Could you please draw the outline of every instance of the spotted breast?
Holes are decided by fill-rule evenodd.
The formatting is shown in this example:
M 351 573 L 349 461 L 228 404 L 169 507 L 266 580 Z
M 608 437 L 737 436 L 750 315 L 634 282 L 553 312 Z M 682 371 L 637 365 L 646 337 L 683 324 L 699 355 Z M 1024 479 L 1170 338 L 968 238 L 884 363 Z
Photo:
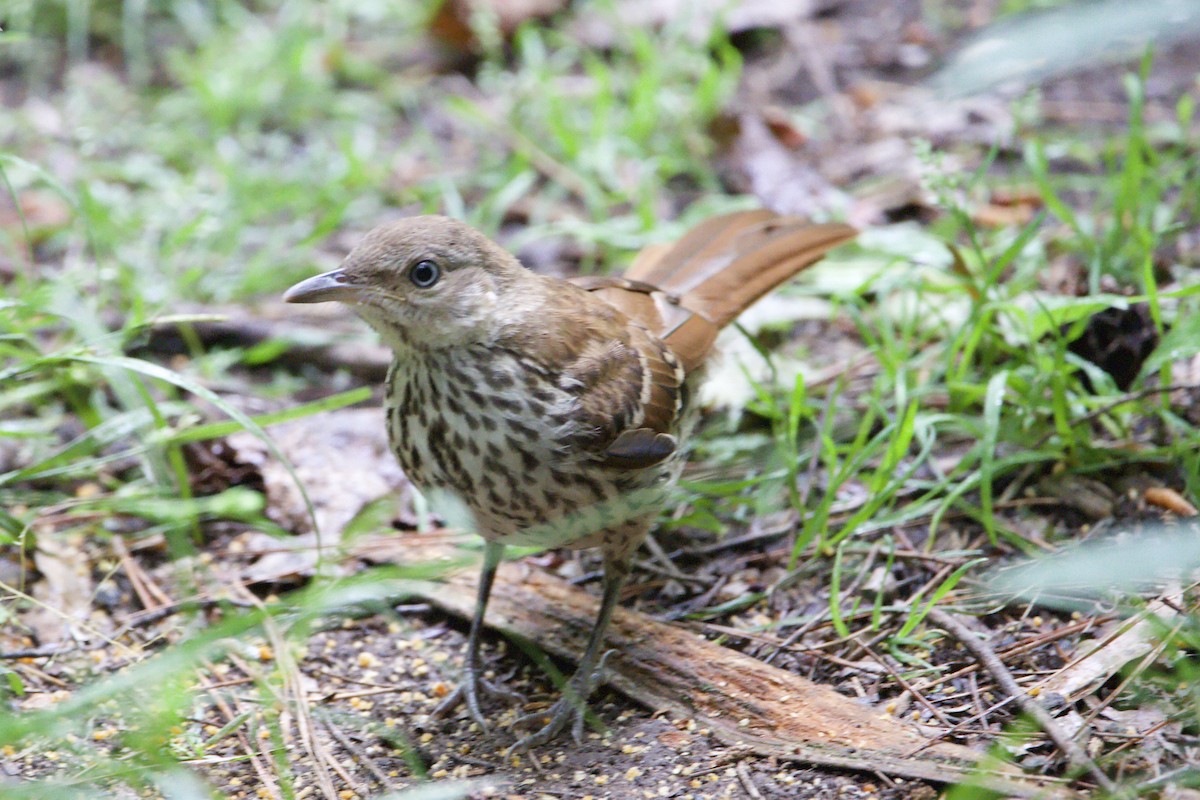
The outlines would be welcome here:
M 641 469 L 620 463 L 607 464 L 589 445 L 609 442 L 642 419 L 638 408 L 605 403 L 603 420 L 589 418 L 584 397 L 599 382 L 620 382 L 620 376 L 597 374 L 622 361 L 607 353 L 574 361 L 570 369 L 558 370 L 494 345 L 484 354 L 475 346 L 422 353 L 417 348 L 393 361 L 387 380 L 388 438 L 403 470 L 420 489 L 447 489 L 466 503 L 475 518 L 477 531 L 487 539 L 508 544 L 590 546 L 601 532 L 656 510 L 667 484 L 680 465 L 675 455 Z M 625 380 L 642 384 L 641 365 L 633 358 Z

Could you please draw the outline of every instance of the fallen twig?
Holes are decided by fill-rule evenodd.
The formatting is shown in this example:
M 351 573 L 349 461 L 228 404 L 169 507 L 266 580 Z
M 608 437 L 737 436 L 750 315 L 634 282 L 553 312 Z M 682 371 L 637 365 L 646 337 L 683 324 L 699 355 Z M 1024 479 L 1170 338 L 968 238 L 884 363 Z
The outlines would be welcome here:
M 904 755 L 926 741 L 916 728 L 804 678 L 716 644 L 678 626 L 661 623 L 629 609 L 618 609 L 607 642 L 615 650 L 606 665 L 605 682 L 655 710 L 690 717 L 721 741 L 763 755 L 940 782 L 970 782 L 1016 796 L 1070 796 L 1057 779 L 1024 775 L 1008 766 L 983 765 L 977 752 L 955 744 L 937 743 L 908 758 Z M 500 566 L 486 622 L 489 626 L 530 640 L 559 657 L 577 658 L 582 651 L 598 601 L 593 596 L 527 565 L 508 563 Z M 468 619 L 475 604 L 476 575 L 464 571 L 416 589 L 431 604 Z M 437 558 L 414 541 L 420 537 L 390 537 L 400 557 L 428 562 Z
M 1117 787 L 1103 772 L 1076 741 L 1064 732 L 1052 716 L 1018 684 L 1008 669 L 991 648 L 974 633 L 948 612 L 936 607 L 928 611 L 927 618 L 956 639 L 975 657 L 992 676 L 1001 689 L 1013 697 L 1022 710 L 1030 716 L 1064 754 L 1071 765 L 1088 773 L 1099 786 L 1110 792 L 1117 792 Z

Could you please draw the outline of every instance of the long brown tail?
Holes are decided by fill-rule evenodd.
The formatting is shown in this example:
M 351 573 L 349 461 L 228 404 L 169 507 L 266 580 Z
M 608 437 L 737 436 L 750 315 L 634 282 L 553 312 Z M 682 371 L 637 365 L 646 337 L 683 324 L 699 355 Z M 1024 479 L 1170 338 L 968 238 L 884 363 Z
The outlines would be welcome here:
M 805 268 L 817 262 L 831 249 L 853 238 L 858 231 L 842 223 L 814 224 L 800 218 L 780 216 L 766 209 L 728 214 L 708 219 L 694 227 L 669 249 L 656 258 L 639 259 L 625 275 L 626 279 L 647 283 L 680 298 L 681 304 L 720 327 L 726 325 L 762 296 Z
M 622 279 L 585 282 L 606 300 L 640 322 L 668 344 L 690 372 L 704 360 L 719 330 L 762 296 L 821 258 L 831 249 L 855 237 L 857 230 L 840 222 L 818 224 L 762 209 L 716 216 L 698 224 L 673 245 L 658 245 L 643 250 Z

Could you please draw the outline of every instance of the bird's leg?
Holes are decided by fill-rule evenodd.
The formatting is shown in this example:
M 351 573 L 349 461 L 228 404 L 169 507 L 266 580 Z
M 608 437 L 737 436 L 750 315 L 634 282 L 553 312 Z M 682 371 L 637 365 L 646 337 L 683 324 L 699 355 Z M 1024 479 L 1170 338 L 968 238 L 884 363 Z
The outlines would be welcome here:
M 524 700 L 519 694 L 485 679 L 480 650 L 484 618 L 496 572 L 504 553 L 505 546 L 499 543 L 485 542 L 484 557 L 479 583 L 476 603 L 467 641 L 467 655 L 462 683 L 434 710 L 434 717 L 443 716 L 465 701 L 469 714 L 482 730 L 487 730 L 488 726 L 481 710 L 479 698 L 484 692 L 514 700 Z
M 613 557 L 606 553 L 603 580 L 603 594 L 600 610 L 588 640 L 584 654 L 574 674 L 564 685 L 562 697 L 546 712 L 527 715 L 518 720 L 516 724 L 543 718 L 548 714 L 550 719 L 541 729 L 518 740 L 508 751 L 507 756 L 517 750 L 527 750 L 549 742 L 570 724 L 575 742 L 582 742 L 587 700 L 601 678 L 606 653 L 602 653 L 606 632 L 618 601 L 621 589 L 631 569 L 632 552 Z

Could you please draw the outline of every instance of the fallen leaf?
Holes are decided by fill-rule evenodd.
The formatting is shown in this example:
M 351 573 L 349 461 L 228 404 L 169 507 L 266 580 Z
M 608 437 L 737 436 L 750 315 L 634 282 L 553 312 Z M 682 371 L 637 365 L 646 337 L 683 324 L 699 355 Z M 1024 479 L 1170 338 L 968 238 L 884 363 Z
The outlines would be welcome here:
M 1164 509 L 1182 517 L 1192 517 L 1200 513 L 1194 505 L 1172 488 L 1161 487 L 1151 487 L 1146 489 L 1143 496 L 1147 503 Z
M 1178 614 L 1174 609 L 1184 603 L 1181 591 L 1176 590 L 1148 603 L 1144 614 L 1137 621 L 1121 620 L 1110 627 L 1108 636 L 1082 642 L 1076 648 L 1076 655 L 1068 665 L 1041 683 L 1039 687 L 1043 696 L 1058 695 L 1069 700 L 1089 693 L 1130 662 L 1150 652 L 1163 625 Z
M 429 24 L 430 32 L 442 43 L 462 52 L 472 52 L 478 44 L 474 29 L 473 18 L 477 15 L 487 15 L 506 38 L 510 37 L 521 24 L 534 20 L 543 19 L 565 8 L 568 0 L 447 0 L 442 2 Z
M 90 638 L 83 626 L 92 611 L 91 599 L 93 588 L 90 563 L 82 547 L 82 536 L 47 534 L 38 536 L 33 559 L 41 578 L 32 585 L 31 594 L 38 603 L 21 615 L 23 623 L 34 631 L 40 646 L 52 645 L 71 639 L 85 640 Z
M 271 580 L 294 574 L 305 574 L 316 564 L 320 548 L 337 544 L 346 525 L 370 504 L 384 496 L 402 494 L 409 486 L 388 445 L 382 408 L 337 410 L 299 419 L 268 429 L 278 449 L 290 462 L 313 503 L 314 516 L 310 514 L 298 484 L 261 440 L 246 432 L 229 436 L 228 443 L 238 462 L 259 468 L 267 497 L 267 515 L 284 528 L 301 534 L 289 540 L 269 539 L 269 551 L 245 571 L 250 581 Z M 267 540 L 257 539 L 254 546 L 268 548 Z

